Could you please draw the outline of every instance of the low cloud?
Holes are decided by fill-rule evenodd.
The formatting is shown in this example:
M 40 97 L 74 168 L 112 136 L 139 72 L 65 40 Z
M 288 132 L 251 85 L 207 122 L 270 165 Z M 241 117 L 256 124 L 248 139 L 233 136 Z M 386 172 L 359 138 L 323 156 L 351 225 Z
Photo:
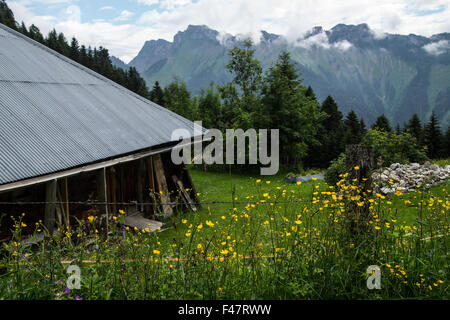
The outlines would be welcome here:
M 439 40 L 441 41 L 431 43 L 424 46 L 423 47 L 424 50 L 428 53 L 432 55 L 440 55 L 445 53 L 450 52 L 450 41 L 446 40 Z
M 233 40 L 233 36 L 230 34 L 226 32 L 220 31 L 222 32 L 219 32 L 216 38 L 218 42 L 222 45 L 226 47 L 229 47 L 234 45 Z
M 370 29 L 371 32 L 374 38 L 378 40 L 381 40 L 387 37 L 388 34 L 384 32 L 383 31 Z
M 345 51 L 352 47 L 352 45 L 349 41 L 345 40 L 333 43 L 330 43 L 328 37 L 326 33 L 322 31 L 322 32 L 316 34 L 308 37 L 299 39 L 293 43 L 294 46 L 301 47 L 308 49 L 315 48 L 320 48 L 329 49 L 333 48 L 338 50 Z

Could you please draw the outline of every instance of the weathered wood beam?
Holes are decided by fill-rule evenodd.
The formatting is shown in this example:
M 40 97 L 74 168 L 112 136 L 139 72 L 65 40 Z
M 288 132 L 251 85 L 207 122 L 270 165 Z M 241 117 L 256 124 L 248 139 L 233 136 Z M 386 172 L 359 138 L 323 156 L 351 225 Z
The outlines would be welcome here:
M 148 196 L 152 199 L 153 205 L 151 205 L 147 206 L 147 210 L 146 210 L 148 214 L 154 214 L 156 211 L 156 204 L 153 202 L 155 201 L 154 194 L 156 190 L 155 189 L 155 182 L 154 175 L 153 160 L 151 156 L 147 158 L 147 170 L 149 182 L 149 190 L 146 191 L 149 192 Z
M 195 202 L 198 209 L 200 209 L 201 208 L 200 199 L 198 198 L 196 189 L 193 181 L 189 171 L 186 167 L 183 166 L 182 170 L 188 182 L 188 189 L 189 187 L 192 191 L 193 197 L 194 202 Z
M 105 203 L 100 205 L 99 205 L 98 209 L 101 216 L 103 216 L 102 215 L 106 217 L 106 221 L 108 222 L 109 218 L 109 213 L 107 201 L 108 199 L 107 192 L 108 192 L 107 188 L 106 169 L 107 168 L 101 168 L 97 173 L 96 179 L 97 181 L 97 198 L 98 202 Z M 106 228 L 108 228 L 108 224 L 107 222 L 106 224 Z
M 172 175 L 172 178 L 174 182 L 179 188 L 181 192 L 184 202 L 186 203 L 188 207 L 190 207 L 192 211 L 196 212 L 197 210 L 197 209 L 194 203 L 188 193 L 185 189 L 182 182 L 176 175 Z
M 69 200 L 68 183 L 68 178 L 66 177 L 64 178 L 65 196 L 65 208 L 66 220 L 67 226 L 70 226 L 70 222 L 69 205 Z
M 113 167 L 112 166 L 110 170 L 111 184 L 111 192 L 113 204 L 112 207 L 113 213 L 117 213 L 117 204 L 116 206 L 117 200 L 117 188 L 116 173 L 116 169 Z
M 142 213 L 144 210 L 144 205 L 141 203 L 144 203 L 144 191 L 145 167 L 145 163 L 143 159 L 139 159 L 137 165 L 137 172 L 136 176 L 138 199 L 139 205 L 139 209 Z
M 170 204 L 170 199 L 169 192 L 168 188 L 162 160 L 160 154 L 154 156 L 153 163 L 155 171 L 156 180 L 158 187 L 159 191 L 161 192 L 160 196 L 162 204 L 162 212 L 170 217 L 173 213 L 173 210 Z
M 44 221 L 44 225 L 47 230 L 52 235 L 54 230 L 56 219 L 56 213 L 57 191 L 57 179 L 47 182 L 46 187 L 46 199 Z
M 63 200 L 61 192 L 61 186 L 59 182 L 57 184 L 57 201 L 60 204 L 56 205 L 56 216 L 59 224 L 67 226 L 65 211 L 64 207 Z

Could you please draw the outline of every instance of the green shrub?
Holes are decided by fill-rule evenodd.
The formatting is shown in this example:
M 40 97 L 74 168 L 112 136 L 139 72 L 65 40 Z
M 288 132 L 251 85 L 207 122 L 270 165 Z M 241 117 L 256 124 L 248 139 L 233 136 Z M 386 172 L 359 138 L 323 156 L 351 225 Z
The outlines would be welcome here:
M 392 132 L 386 132 L 369 129 L 362 142 L 362 144 L 372 146 L 373 148 L 375 163 L 377 167 L 385 167 L 390 165 L 393 163 L 401 163 L 403 164 L 413 162 L 421 163 L 428 160 L 424 149 L 419 147 L 415 138 L 408 133 L 397 134 Z
M 338 158 L 332 161 L 330 167 L 326 170 L 325 177 L 326 182 L 330 185 L 335 185 L 340 179 L 339 175 L 345 173 L 346 163 L 346 157 L 344 153 L 341 153 Z

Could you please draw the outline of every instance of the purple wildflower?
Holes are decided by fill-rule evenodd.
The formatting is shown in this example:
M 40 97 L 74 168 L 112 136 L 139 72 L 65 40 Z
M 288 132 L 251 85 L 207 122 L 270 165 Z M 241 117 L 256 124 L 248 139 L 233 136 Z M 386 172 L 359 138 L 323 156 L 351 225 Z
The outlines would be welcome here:
M 81 297 L 77 296 L 76 295 L 75 300 L 83 300 Z
M 65 292 L 68 294 L 72 291 L 67 288 L 65 288 Z

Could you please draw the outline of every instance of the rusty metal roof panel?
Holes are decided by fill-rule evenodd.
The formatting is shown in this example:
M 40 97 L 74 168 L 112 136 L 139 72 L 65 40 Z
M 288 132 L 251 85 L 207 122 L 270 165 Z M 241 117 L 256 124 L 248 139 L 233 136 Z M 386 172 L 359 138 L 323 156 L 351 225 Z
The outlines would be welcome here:
M 174 113 L 145 99 L 92 71 L 0 24 L 0 185 L 67 169 L 123 155 L 170 142 L 172 133 L 177 128 L 187 129 L 193 136 L 193 123 Z

